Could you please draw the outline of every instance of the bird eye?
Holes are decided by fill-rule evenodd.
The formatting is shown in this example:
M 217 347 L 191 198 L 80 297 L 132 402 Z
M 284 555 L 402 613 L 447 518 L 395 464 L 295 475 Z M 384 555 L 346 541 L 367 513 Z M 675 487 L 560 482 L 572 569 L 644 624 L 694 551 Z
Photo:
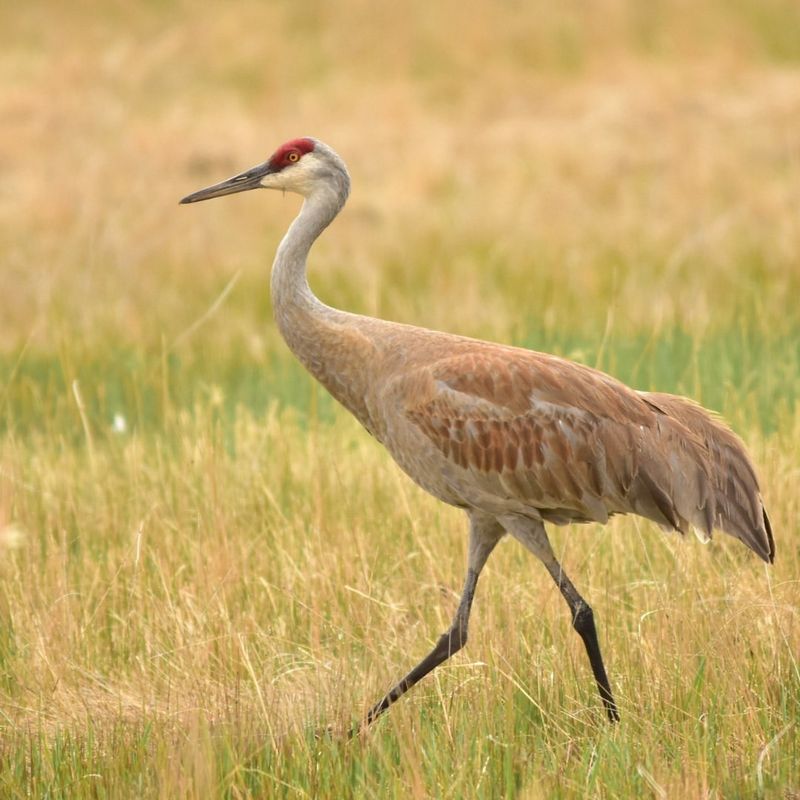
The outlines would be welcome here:
M 296 162 L 298 161 L 300 157 L 298 153 L 296 152 L 290 152 L 287 157 L 288 161 L 292 162 Z

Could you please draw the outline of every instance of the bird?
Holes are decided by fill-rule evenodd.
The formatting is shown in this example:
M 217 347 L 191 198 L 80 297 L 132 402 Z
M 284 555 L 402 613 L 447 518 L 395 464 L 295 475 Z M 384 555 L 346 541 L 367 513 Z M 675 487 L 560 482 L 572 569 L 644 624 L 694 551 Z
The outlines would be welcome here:
M 184 197 L 180 202 L 186 204 L 260 188 L 300 194 L 304 199 L 299 213 L 278 246 L 271 271 L 270 286 L 275 323 L 289 348 L 316 380 L 378 440 L 413 481 L 436 498 L 467 513 L 469 534 L 466 577 L 453 621 L 428 654 L 369 709 L 358 730 L 367 727 L 419 681 L 466 645 L 470 615 L 479 575 L 498 542 L 510 535 L 540 560 L 569 606 L 572 625 L 583 642 L 604 711 L 612 724 L 620 718 L 601 652 L 593 611 L 557 561 L 544 524 L 605 523 L 614 515 L 634 514 L 683 534 L 691 529 L 706 542 L 716 528 L 738 539 L 768 564 L 775 560 L 775 543 L 756 473 L 743 443 L 721 418 L 689 399 L 666 393 L 637 391 L 601 371 L 552 355 L 338 310 L 321 302 L 308 285 L 306 263 L 311 246 L 345 206 L 352 185 L 346 164 L 332 148 L 316 138 L 304 137 L 285 142 L 266 161 L 230 178 Z

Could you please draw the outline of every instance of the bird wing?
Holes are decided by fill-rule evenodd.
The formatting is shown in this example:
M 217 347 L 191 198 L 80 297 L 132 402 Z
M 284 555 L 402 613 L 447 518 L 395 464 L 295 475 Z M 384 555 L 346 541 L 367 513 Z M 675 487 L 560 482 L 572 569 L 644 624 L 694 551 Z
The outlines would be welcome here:
M 705 445 L 712 468 L 710 472 L 715 512 L 714 526 L 724 530 L 739 539 L 769 563 L 774 560 L 775 546 L 770 522 L 761 495 L 757 476 L 743 443 L 721 418 L 690 399 L 665 393 L 640 393 L 641 398 L 658 412 L 680 422 L 695 432 Z
M 684 533 L 691 524 L 707 538 L 715 525 L 735 535 L 764 557 L 764 548 L 758 546 L 758 536 L 745 537 L 732 530 L 717 507 L 715 464 L 710 448 L 716 446 L 694 416 L 706 414 L 698 405 L 682 415 L 664 409 L 604 373 L 554 357 L 514 348 L 477 347 L 471 352 L 438 360 L 411 375 L 405 396 L 405 416 L 445 457 L 452 486 L 469 502 L 519 504 L 537 511 L 543 519 L 558 523 L 592 520 L 605 522 L 611 514 L 632 512 Z M 743 491 L 753 494 L 753 476 Z

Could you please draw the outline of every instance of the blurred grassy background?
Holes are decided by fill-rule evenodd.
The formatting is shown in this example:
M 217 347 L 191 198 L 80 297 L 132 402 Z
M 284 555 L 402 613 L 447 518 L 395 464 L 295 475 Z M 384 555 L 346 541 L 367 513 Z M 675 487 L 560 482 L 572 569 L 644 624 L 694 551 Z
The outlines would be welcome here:
M 800 791 L 797 455 L 800 449 L 800 5 L 789 0 L 412 3 L 82 2 L 41 1 L 0 8 L 0 794 L 67 796 L 454 796 L 792 796 Z M 325 302 L 351 310 L 556 352 L 607 370 L 640 388 L 684 392 L 723 412 L 753 449 L 778 537 L 778 560 L 768 576 L 734 543 L 677 543 L 630 519 L 555 534 L 567 568 L 594 607 L 626 721 L 610 732 L 594 711 L 594 691 L 564 609 L 542 571 L 514 548 L 501 548 L 481 585 L 468 653 L 417 691 L 361 744 L 317 743 L 307 733 L 317 723 L 343 724 L 381 693 L 448 623 L 464 561 L 463 519 L 419 493 L 290 358 L 271 320 L 266 276 L 275 246 L 298 207 L 297 198 L 250 194 L 189 208 L 176 206 L 182 195 L 264 159 L 279 142 L 302 134 L 323 138 L 346 158 L 355 184 L 348 208 L 313 251 L 310 281 Z

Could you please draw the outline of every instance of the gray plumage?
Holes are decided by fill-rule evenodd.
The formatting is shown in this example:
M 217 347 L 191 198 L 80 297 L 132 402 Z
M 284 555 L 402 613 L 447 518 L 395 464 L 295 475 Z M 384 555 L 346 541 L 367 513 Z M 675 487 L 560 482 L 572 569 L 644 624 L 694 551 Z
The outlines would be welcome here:
M 276 323 L 290 348 L 314 376 L 386 447 L 400 467 L 420 486 L 443 501 L 466 510 L 470 523 L 468 570 L 461 601 L 452 624 L 431 652 L 370 710 L 365 722 L 369 723 L 424 676 L 465 644 L 471 605 L 479 573 L 498 541 L 509 533 L 541 559 L 571 608 L 573 624 L 584 642 L 603 703 L 611 721 L 619 718 L 600 652 L 592 611 L 563 572 L 548 541 L 543 523 L 607 522 L 611 515 L 633 513 L 685 534 L 691 527 L 705 540 L 718 528 L 737 538 L 767 562 L 774 561 L 775 545 L 755 472 L 740 439 L 716 416 L 684 397 L 634 391 L 606 374 L 554 356 L 339 311 L 318 301 L 306 280 L 306 259 L 311 245 L 344 206 L 351 182 L 343 161 L 331 148 L 307 137 L 287 142 L 261 165 L 183 199 L 190 203 L 248 189 L 271 187 L 304 195 L 304 205 L 278 248 L 272 271 L 271 290 Z

